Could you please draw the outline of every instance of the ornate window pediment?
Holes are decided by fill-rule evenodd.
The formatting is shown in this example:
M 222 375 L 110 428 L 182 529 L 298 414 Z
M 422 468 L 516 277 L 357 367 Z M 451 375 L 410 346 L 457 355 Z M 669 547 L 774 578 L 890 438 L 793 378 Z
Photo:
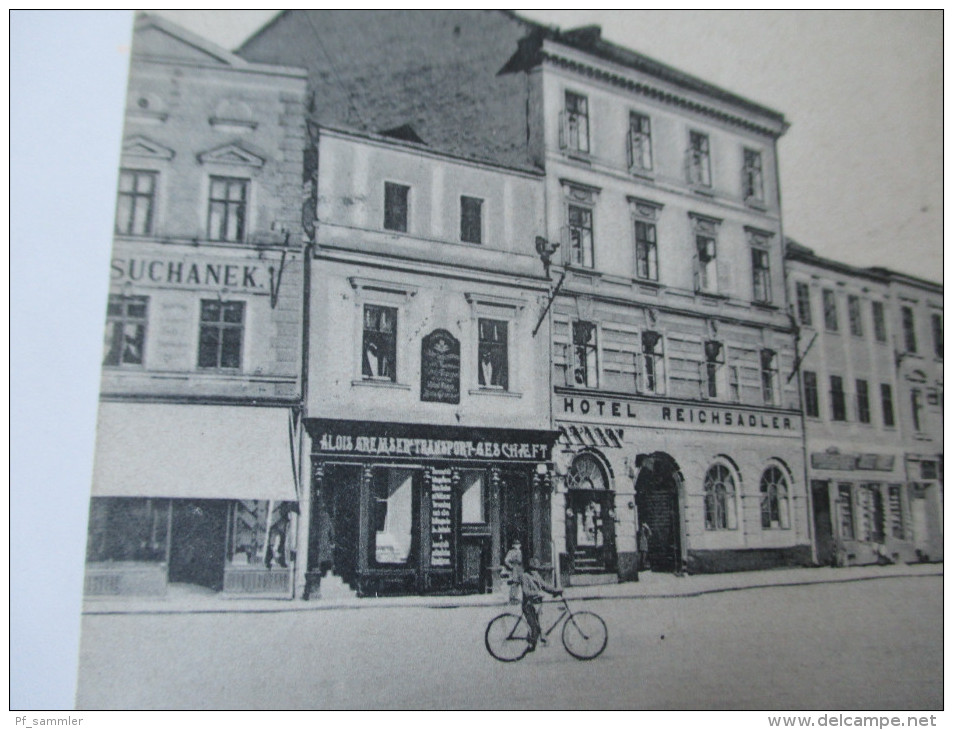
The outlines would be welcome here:
M 236 143 L 229 143 L 198 154 L 197 159 L 203 164 L 211 163 L 260 168 L 265 164 L 265 158 Z
M 175 154 L 173 150 L 150 139 L 141 135 L 135 135 L 126 139 L 123 144 L 122 153 L 124 156 L 167 160 L 171 160 Z

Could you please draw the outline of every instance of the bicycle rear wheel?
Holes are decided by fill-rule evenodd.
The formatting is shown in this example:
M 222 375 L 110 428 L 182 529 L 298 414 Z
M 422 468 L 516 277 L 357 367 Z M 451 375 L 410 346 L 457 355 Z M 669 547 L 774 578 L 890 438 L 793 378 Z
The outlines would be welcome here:
M 565 648 L 573 657 L 582 660 L 590 660 L 599 656 L 606 647 L 608 635 L 606 626 L 603 620 L 593 612 L 581 611 L 570 615 L 565 621 L 562 631 L 562 641 Z
M 527 652 L 529 647 L 528 637 L 529 633 L 529 627 L 522 617 L 511 613 L 504 613 L 496 617 L 489 622 L 485 634 L 485 644 L 488 651 L 495 659 L 505 662 L 519 661 Z

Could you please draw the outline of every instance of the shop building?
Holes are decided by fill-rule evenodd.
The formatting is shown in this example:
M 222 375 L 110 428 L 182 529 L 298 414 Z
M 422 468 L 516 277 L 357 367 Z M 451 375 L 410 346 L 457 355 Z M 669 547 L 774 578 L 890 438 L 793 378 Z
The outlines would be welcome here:
M 311 470 L 300 549 L 308 558 L 297 576 L 306 597 L 399 592 L 482 592 L 499 585 L 501 561 L 514 540 L 522 541 L 524 555 L 551 561 L 549 520 L 554 433 L 549 427 L 547 279 L 535 245 L 543 229 L 542 182 L 539 172 L 466 160 L 429 150 L 409 127 L 394 135 L 354 132 L 311 124 L 309 152 L 316 204 L 308 305 L 306 414 Z
M 305 75 L 298 70 L 252 64 L 160 18 L 140 14 L 135 23 L 112 252 L 97 437 L 90 512 L 85 587 L 86 595 L 166 594 L 171 586 L 230 595 L 291 596 L 298 511 L 298 458 L 301 436 L 301 344 L 303 280 L 300 193 L 303 162 Z
M 817 562 L 837 565 L 942 559 L 942 289 L 937 285 L 883 269 L 853 267 L 820 256 L 810 249 L 789 241 L 786 256 L 789 295 L 798 326 L 801 357 L 799 377 L 802 388 L 808 472 L 812 496 Z

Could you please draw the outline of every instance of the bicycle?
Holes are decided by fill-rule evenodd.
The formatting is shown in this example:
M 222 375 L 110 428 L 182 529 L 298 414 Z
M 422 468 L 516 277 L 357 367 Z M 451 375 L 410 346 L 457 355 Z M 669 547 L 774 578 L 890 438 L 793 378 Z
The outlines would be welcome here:
M 578 660 L 592 660 L 599 656 L 607 646 L 608 634 L 606 624 L 598 615 L 590 611 L 573 612 L 564 596 L 560 595 L 559 613 L 551 625 L 541 633 L 541 640 L 545 639 L 562 623 L 561 639 L 564 647 L 568 653 Z M 488 623 L 485 633 L 485 645 L 492 657 L 503 662 L 515 662 L 523 658 L 529 650 L 529 626 L 523 614 L 504 613 L 495 617 Z M 540 610 L 540 625 L 543 618 Z

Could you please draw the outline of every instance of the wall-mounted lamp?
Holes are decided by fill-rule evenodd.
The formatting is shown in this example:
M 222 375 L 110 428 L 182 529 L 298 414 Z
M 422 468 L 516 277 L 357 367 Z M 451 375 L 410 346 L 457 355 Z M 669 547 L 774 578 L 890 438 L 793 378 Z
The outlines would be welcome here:
M 546 278 L 550 279 L 550 268 L 552 256 L 561 244 L 558 242 L 550 242 L 542 236 L 536 236 L 535 243 L 536 252 L 539 255 L 544 267 Z
M 634 510 L 635 506 L 635 504 L 633 500 L 629 500 L 631 501 L 628 501 L 627 506 L 629 510 Z

